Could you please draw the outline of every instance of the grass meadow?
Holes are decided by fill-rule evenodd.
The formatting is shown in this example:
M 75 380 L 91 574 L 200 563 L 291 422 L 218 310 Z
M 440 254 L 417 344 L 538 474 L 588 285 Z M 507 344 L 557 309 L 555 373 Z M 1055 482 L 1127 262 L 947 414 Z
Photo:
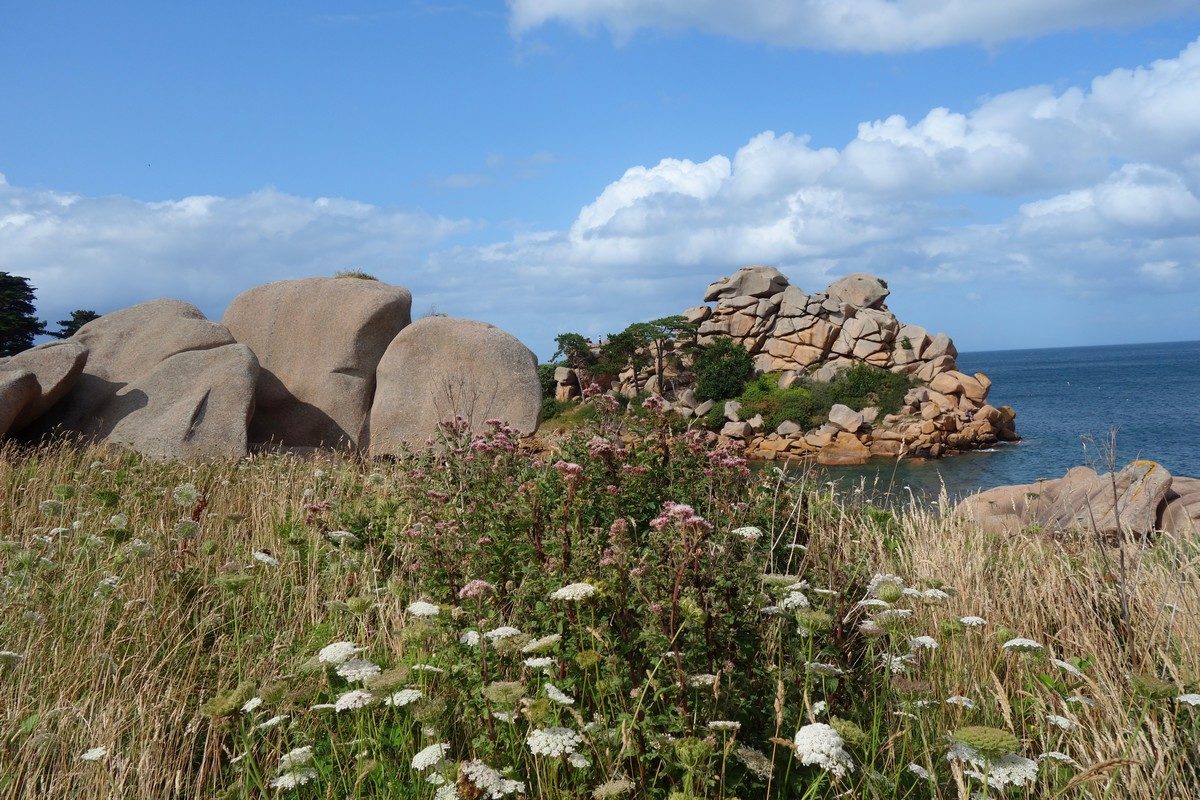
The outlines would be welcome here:
M 749 469 L 738 450 L 710 449 L 654 413 L 638 421 L 602 406 L 593 422 L 563 438 L 552 453 L 530 451 L 499 422 L 481 436 L 448 424 L 441 451 L 374 463 L 353 458 L 269 456 L 212 464 L 157 463 L 114 449 L 57 446 L 0 449 L 0 798 L 60 798 L 586 798 L 1146 798 L 1200 798 L 1200 543 L 1162 536 L 1146 547 L 1126 545 L 1123 574 L 1115 545 L 1043 535 L 993 537 L 935 506 L 876 509 L 809 476 Z

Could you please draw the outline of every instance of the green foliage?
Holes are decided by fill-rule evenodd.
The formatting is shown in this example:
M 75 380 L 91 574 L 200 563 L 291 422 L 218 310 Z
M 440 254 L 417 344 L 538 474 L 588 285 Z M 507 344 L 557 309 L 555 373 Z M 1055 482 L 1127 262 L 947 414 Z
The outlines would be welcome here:
M 825 391 L 816 390 L 813 394 L 821 397 L 830 406 L 839 402 L 857 411 L 869 406 L 879 407 L 881 415 L 896 413 L 903 404 L 904 395 L 917 384 L 906 376 L 865 363 L 859 363 L 842 372 L 831 382 L 825 385 Z
M 700 350 L 696 358 L 695 369 L 697 375 L 696 396 L 700 401 L 709 400 L 719 401 L 738 397 L 748 380 L 752 377 L 754 370 L 753 359 L 743 346 L 726 337 L 722 337 Z
M 60 329 L 56 331 L 46 331 L 50 336 L 61 339 L 65 339 L 71 337 L 84 325 L 100 317 L 99 313 L 89 309 L 79 309 L 72 311 L 68 319 L 56 321 Z
M 537 371 L 543 399 L 554 396 L 556 391 L 557 384 L 554 376 L 557 368 L 562 365 L 555 362 L 547 362 L 538 364 Z
M 45 323 L 36 318 L 34 302 L 36 289 L 30 285 L 28 278 L 0 271 L 0 357 L 10 356 L 32 347 L 34 338 L 45 333 Z
M 541 421 L 545 422 L 559 416 L 560 414 L 576 405 L 576 404 L 569 401 L 557 401 L 552 392 L 550 395 L 543 395 L 541 407 Z
M 573 332 L 566 332 L 558 335 L 555 340 L 557 348 L 552 357 L 552 361 L 565 360 L 566 364 L 574 369 L 589 371 L 595 367 L 597 360 L 596 354 L 592 350 L 589 342 L 583 335 Z
M 344 278 L 365 280 L 374 281 L 378 281 L 378 278 L 364 271 L 355 269 L 343 270 L 335 273 L 335 278 Z

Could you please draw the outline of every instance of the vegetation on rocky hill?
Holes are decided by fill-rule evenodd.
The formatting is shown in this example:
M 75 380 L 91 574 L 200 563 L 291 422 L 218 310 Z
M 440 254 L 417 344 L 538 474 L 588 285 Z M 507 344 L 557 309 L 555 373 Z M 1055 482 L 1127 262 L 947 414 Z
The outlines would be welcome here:
M 651 400 L 644 416 L 619 415 L 614 399 L 588 399 L 594 421 L 548 458 L 523 452 L 515 432 L 498 423 L 481 436 L 447 425 L 443 451 L 373 463 L 331 454 L 314 461 L 277 456 L 186 465 L 108 449 L 4 448 L 0 463 L 0 797 L 257 797 L 466 798 L 731 798 L 1197 797 L 1200 653 L 1197 543 L 1165 536 L 1129 556 L 1128 583 L 1120 586 L 1094 542 L 986 534 L 958 517 L 916 507 L 893 512 L 777 471 L 751 473 L 737 447 L 705 448 L 694 434 L 676 435 Z

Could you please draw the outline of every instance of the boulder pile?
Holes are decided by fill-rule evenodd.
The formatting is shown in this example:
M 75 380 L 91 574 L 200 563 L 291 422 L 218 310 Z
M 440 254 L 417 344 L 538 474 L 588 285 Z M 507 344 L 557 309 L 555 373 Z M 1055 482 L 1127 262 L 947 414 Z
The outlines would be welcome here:
M 885 304 L 891 290 L 882 278 L 857 272 L 830 284 L 824 291 L 810 294 L 791 284 L 784 274 L 770 266 L 748 266 L 710 284 L 704 296 L 705 304 L 686 309 L 682 315 L 698 328 L 695 344 L 703 348 L 726 336 L 744 347 L 753 357 L 758 373 L 777 373 L 780 388 L 790 388 L 803 377 L 826 383 L 854 364 L 864 363 L 908 376 L 920 385 L 909 392 L 897 414 L 880 415 L 877 408 L 851 410 L 834 406 L 827 423 L 809 431 L 790 421 L 766 431 L 761 418 L 742 419 L 735 403 L 725 405 L 726 423 L 719 433 L 721 440 L 743 440 L 751 457 L 765 459 L 815 457 L 822 464 L 859 464 L 874 456 L 938 457 L 1018 439 L 1013 408 L 987 403 L 991 382 L 984 373 L 967 374 L 957 370 L 957 349 L 949 336 L 899 321 Z M 629 397 L 639 389 L 663 395 L 669 407 L 686 417 L 703 417 L 712 406 L 702 407 L 691 388 L 695 381 L 687 343 L 674 341 L 661 387 L 654 365 L 620 373 L 612 389 Z M 573 370 L 561 368 L 555 373 L 557 400 L 576 398 L 583 383 Z
M 500 418 L 525 435 L 536 429 L 542 400 L 534 355 L 511 335 L 484 323 L 441 317 L 410 324 L 411 295 L 408 290 L 367 279 L 342 277 L 283 281 L 253 288 L 235 298 L 219 324 L 188 303 L 165 299 L 142 303 L 90 321 L 66 341 L 42 345 L 0 361 L 0 434 L 32 441 L 55 435 L 116 443 L 152 457 L 196 460 L 242 456 L 252 449 L 305 449 L 319 447 L 394 454 L 404 443 L 419 446 L 436 436 L 440 422 L 459 416 L 478 432 L 490 418 Z
M 1059 534 L 1086 533 L 1112 540 L 1119 536 L 1141 539 L 1157 531 L 1194 535 L 1200 531 L 1200 479 L 1172 475 L 1157 462 L 1137 459 L 1115 473 L 1100 474 L 1088 467 L 1075 467 L 1059 478 L 1028 484 L 997 487 L 971 496 L 958 504 L 957 513 L 973 520 L 989 532 L 1008 534 L 1023 531 Z

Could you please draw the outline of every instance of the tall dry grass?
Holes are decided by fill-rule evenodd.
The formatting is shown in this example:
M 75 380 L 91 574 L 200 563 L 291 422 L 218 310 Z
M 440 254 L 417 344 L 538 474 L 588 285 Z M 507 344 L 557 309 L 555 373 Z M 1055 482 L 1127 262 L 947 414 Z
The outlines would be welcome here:
M 413 500 L 414 471 L 401 464 L 370 464 L 346 458 L 263 457 L 238 462 L 192 465 L 146 461 L 118 450 L 58 447 L 0 452 L 0 649 L 17 654 L 0 662 L 0 798 L 120 798 L 237 797 L 266 795 L 271 764 L 246 754 L 344 735 L 329 722 L 299 723 L 323 679 L 296 667 L 331 640 L 371 641 L 376 651 L 401 656 L 412 649 L 404 606 L 421 591 L 421 566 L 397 534 L 430 509 Z M 1052 765 L 1036 785 L 1003 797 L 1200 798 L 1200 711 L 1175 700 L 1200 678 L 1200 542 L 1160 537 L 1150 548 L 1129 550 L 1129 582 L 1123 587 L 1094 543 L 1041 536 L 993 537 L 956 518 L 917 506 L 895 516 L 779 480 L 763 489 L 766 537 L 786 548 L 770 552 L 764 570 L 789 572 L 851 592 L 846 575 L 897 574 L 913 585 L 946 587 L 951 597 L 943 604 L 918 604 L 906 633 L 932 633 L 940 646 L 920 656 L 920 668 L 866 708 L 901 709 L 922 698 L 969 697 L 977 709 L 939 703 L 922 716 L 890 710 L 860 722 L 872 739 L 869 750 L 895 771 L 854 785 L 879 797 L 968 797 L 961 766 L 945 763 L 943 732 L 974 721 L 1005 727 L 1020 737 L 1027 753 L 1066 752 L 1080 765 L 1057 773 Z M 238 686 L 249 687 L 295 718 L 295 725 L 258 732 L 239 714 L 209 714 L 214 697 L 239 702 Z M 332 544 L 324 533 L 347 520 L 375 537 L 363 548 Z M 1040 657 L 1003 652 L 998 643 L 1009 634 L 1041 642 L 1050 652 Z M 338 791 L 310 783 L 302 796 L 375 796 L 367 784 L 351 780 Z M 431 797 L 433 788 L 396 773 L 393 797 Z M 876 641 L 866 635 L 853 646 L 863 675 L 875 669 Z M 352 743 L 332 743 L 337 769 L 358 770 Z M 948 779 L 913 783 L 904 767 L 909 759 Z M 1084 660 L 1082 680 L 1054 667 L 1048 656 Z M 852 634 L 863 615 L 847 599 L 837 624 Z M 814 781 L 809 797 L 843 795 L 847 786 Z M 464 503 L 472 488 L 464 484 L 456 496 L 428 495 L 429 505 Z M 565 789 L 542 790 L 529 774 L 529 797 L 569 797 Z M 953 621 L 969 614 L 987 619 L 984 629 L 965 629 Z M 1047 713 L 1076 723 L 1070 732 L 1045 723 Z M 1121 618 L 1119 592 L 1131 599 L 1128 625 Z M 851 708 L 855 687 L 841 686 L 842 702 Z M 95 762 L 80 757 L 97 746 L 108 751 Z M 705 784 L 704 796 L 717 798 L 724 789 L 722 785 Z M 278 567 L 255 558 L 256 550 L 278 558 Z M 803 708 L 786 712 L 788 720 L 804 719 Z M 668 796 L 648 785 L 643 796 Z M 795 702 L 781 681 L 779 697 Z

